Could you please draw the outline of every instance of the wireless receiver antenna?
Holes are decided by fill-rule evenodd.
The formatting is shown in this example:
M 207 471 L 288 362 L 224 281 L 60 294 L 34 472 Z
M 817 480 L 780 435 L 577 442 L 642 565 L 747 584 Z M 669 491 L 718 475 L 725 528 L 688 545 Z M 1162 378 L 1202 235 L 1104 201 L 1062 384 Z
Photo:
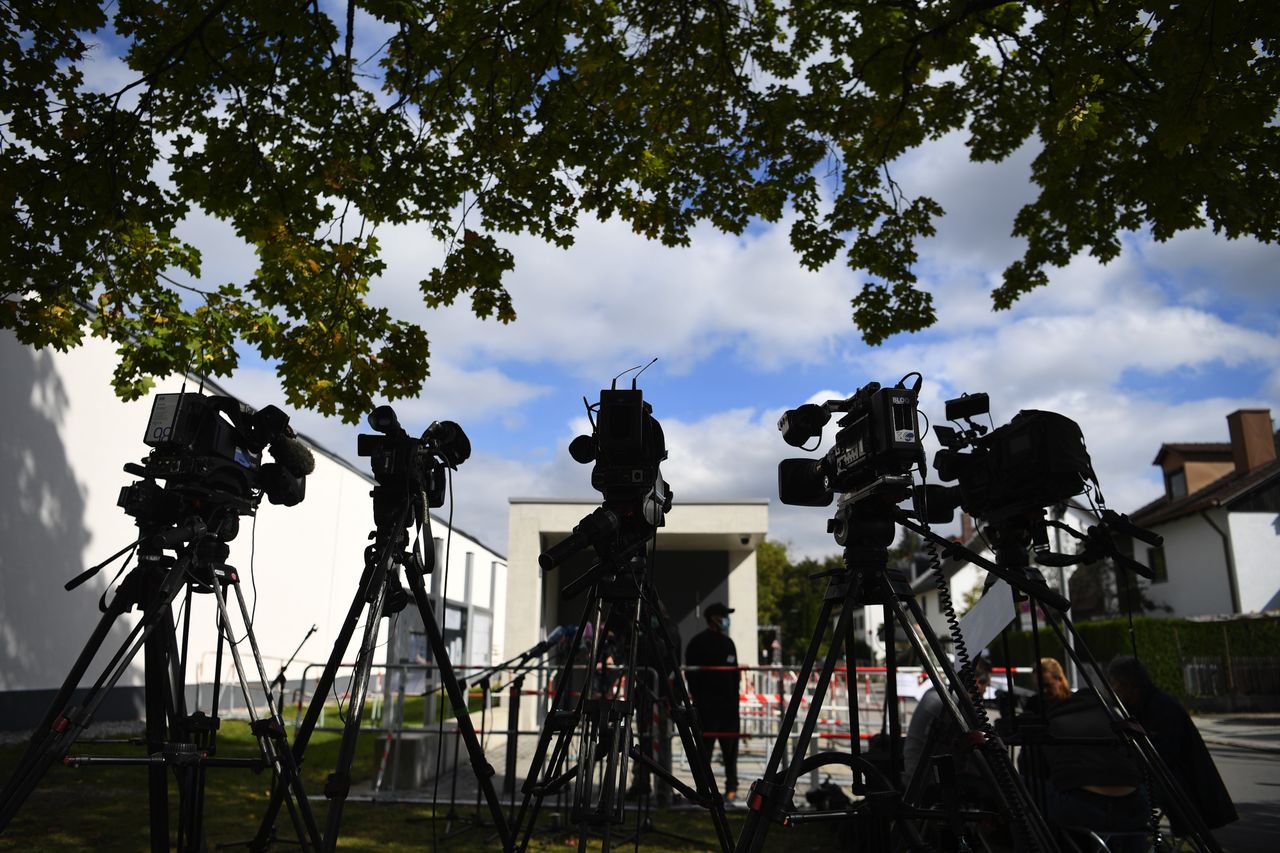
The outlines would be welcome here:
M 616 390 L 616 384 L 618 379 L 633 371 L 638 371 L 641 373 L 654 363 L 657 359 L 656 357 L 644 366 L 639 365 L 626 369 L 613 378 L 611 385 L 611 390 Z M 632 389 L 635 390 L 637 380 L 633 379 Z M 639 373 L 636 374 L 638 379 Z

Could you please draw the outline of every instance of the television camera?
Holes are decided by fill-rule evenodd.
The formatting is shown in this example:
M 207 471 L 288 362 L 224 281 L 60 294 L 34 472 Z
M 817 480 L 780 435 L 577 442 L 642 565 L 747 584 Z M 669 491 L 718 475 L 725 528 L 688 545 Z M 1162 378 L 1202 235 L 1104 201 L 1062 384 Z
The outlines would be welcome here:
M 374 408 L 368 417 L 368 423 L 379 435 L 361 434 L 357 436 L 357 456 L 370 458 L 373 475 L 379 487 L 374 494 L 375 523 L 382 524 L 384 513 L 396 511 L 406 494 L 419 496 L 415 501 L 415 511 L 420 521 L 426 507 L 438 508 L 444 505 L 448 470 L 455 470 L 471 456 L 470 441 L 461 427 L 454 421 L 436 421 L 431 423 L 420 437 L 413 437 L 401 426 L 393 409 L 385 405 Z
M 910 494 L 912 469 L 925 461 L 919 433 L 917 404 L 920 375 L 911 373 L 891 389 L 872 381 L 845 399 L 805 405 L 785 411 L 777 425 L 788 445 L 802 448 L 815 437 L 820 443 L 822 430 L 835 412 L 844 413 L 839 421 L 834 446 L 820 459 L 791 458 L 778 463 L 779 500 L 792 506 L 829 506 L 835 492 L 845 493 L 848 503 L 881 493 L 896 502 Z M 911 374 L 916 376 L 917 382 L 910 388 L 904 384 Z
M 1089 527 L 1084 534 L 1057 520 L 1044 520 L 1044 509 L 1067 501 L 1098 482 L 1081 430 L 1074 420 L 1050 411 L 1022 410 L 1007 424 L 990 430 L 972 419 L 989 412 L 989 396 L 983 393 L 962 396 L 946 402 L 946 419 L 964 426 L 935 425 L 934 432 L 942 446 L 933 463 L 942 481 L 958 483 L 948 488 L 929 487 L 928 498 L 930 521 L 949 521 L 957 506 L 995 529 L 997 548 L 1006 540 L 1016 547 L 1024 545 L 1021 535 L 1010 538 L 1002 530 L 1028 528 L 1038 564 L 1049 566 L 1065 566 L 1109 558 L 1145 578 L 1154 578 L 1151 570 L 1126 555 L 1112 539 L 1112 533 L 1120 533 L 1158 547 L 1163 538 L 1131 523 L 1126 515 L 1099 506 L 1100 524 Z M 1049 552 L 1045 524 L 1055 526 L 1083 543 L 1075 555 Z
M 289 417 L 273 405 L 255 411 L 231 397 L 180 393 L 156 395 L 143 441 L 153 449 L 141 464 L 127 463 L 123 470 L 143 479 L 122 488 L 117 504 L 129 515 L 152 526 L 186 525 L 161 535 L 163 547 L 171 547 L 211 528 L 219 541 L 228 542 L 237 534 L 239 516 L 254 514 L 263 495 L 274 505 L 295 506 L 305 498 L 305 477 L 314 470 L 314 457 L 289 425 Z M 263 463 L 263 450 L 269 450 L 274 461 Z
M 665 514 L 672 506 L 672 492 L 660 473 L 660 464 L 668 456 L 662 427 L 633 381 L 631 389 L 616 389 L 616 378 L 611 389 L 602 389 L 596 406 L 587 405 L 589 418 L 594 413 L 592 434 L 577 436 L 569 445 L 570 456 L 581 464 L 595 463 L 591 475 L 591 486 L 603 494 L 602 505 L 579 522 L 568 537 L 541 554 L 538 561 L 544 570 L 553 569 L 573 554 L 591 545 L 604 557 L 608 552 L 615 556 L 647 541 L 655 529 L 665 524 Z
M 935 456 L 934 466 L 943 482 L 957 481 L 957 485 L 946 491 L 945 503 L 962 508 L 971 515 L 992 522 L 1059 503 L 1083 492 L 1088 482 L 1096 480 L 1082 433 L 1074 420 L 1050 411 L 1022 410 L 1006 425 L 990 430 L 972 418 L 990 412 L 987 393 L 963 396 L 946 402 L 946 418 L 953 422 L 965 421 L 960 429 L 937 424 L 933 429 L 942 447 Z
M 314 457 L 290 429 L 287 416 L 274 405 L 255 411 L 226 396 L 179 393 L 156 395 L 143 440 L 152 449 L 142 463 L 126 463 L 125 471 L 142 479 L 122 488 L 117 504 L 134 519 L 140 534 L 136 540 L 64 584 L 69 592 L 87 581 L 108 564 L 125 555 L 123 578 L 109 602 L 105 593 L 99 603 L 103 615 L 63 682 L 0 798 L 0 832 L 54 762 L 74 766 L 93 764 L 147 764 L 151 849 L 168 849 L 170 842 L 168 796 L 169 776 L 175 776 L 180 794 L 176 833 L 180 849 L 205 849 L 204 818 L 206 767 L 270 768 L 288 802 L 300 846 L 319 850 L 320 839 L 267 677 L 236 568 L 226 562 L 242 515 L 255 515 L 263 497 L 276 504 L 293 507 L 305 498 L 305 477 L 314 470 Z M 141 651 L 146 756 L 87 756 L 68 753 Z M 217 643 L 211 714 L 198 707 L 190 714 L 182 679 L 190 662 L 188 641 L 193 623 L 192 594 L 211 594 L 216 609 Z M 258 757 L 225 757 L 217 754 L 223 655 L 229 645 L 231 662 L 260 752 Z M 118 619 L 135 607 L 140 615 L 126 631 L 127 638 L 88 688 L 79 688 Z M 232 640 L 232 612 L 242 616 L 243 636 Z M 238 647 L 246 641 L 253 668 L 247 667 Z M 175 614 L 174 601 L 185 591 L 186 599 Z M 259 696 L 266 700 L 266 714 L 259 716 Z M 264 463 L 262 451 L 269 450 L 273 461 Z M 138 562 L 124 574 L 135 553 Z

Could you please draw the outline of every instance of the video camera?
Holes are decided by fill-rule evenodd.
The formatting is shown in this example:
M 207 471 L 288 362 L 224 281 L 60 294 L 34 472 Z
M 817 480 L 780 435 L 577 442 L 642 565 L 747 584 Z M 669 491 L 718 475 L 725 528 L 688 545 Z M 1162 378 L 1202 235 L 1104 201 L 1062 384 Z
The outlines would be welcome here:
M 895 502 L 911 493 L 911 470 L 925 460 L 919 433 L 917 409 L 919 378 L 914 387 L 906 387 L 905 378 L 895 386 L 885 389 L 877 382 L 868 383 L 845 400 L 829 400 L 822 404 L 808 404 L 786 411 L 779 420 L 778 427 L 786 443 L 800 448 L 816 437 L 820 443 L 822 430 L 834 412 L 843 412 L 833 447 L 819 460 L 796 458 L 781 460 L 778 471 L 779 497 L 784 504 L 802 506 L 828 506 L 835 492 L 845 493 L 850 502 L 881 493 Z
M 594 414 L 592 434 L 577 436 L 569 445 L 570 456 L 581 464 L 595 463 L 591 475 L 591 486 L 604 495 L 602 505 L 581 521 L 568 537 L 545 551 L 538 560 L 545 571 L 553 569 L 574 553 L 590 545 L 602 552 L 621 550 L 647 540 L 655 529 L 665 524 L 665 514 L 672 506 L 672 492 L 660 473 L 660 463 L 668 457 L 661 423 L 652 415 L 652 408 L 633 381 L 631 389 L 616 389 L 616 378 L 613 387 L 601 390 L 598 405 L 588 407 L 589 415 Z
M 379 486 L 399 492 L 425 494 L 428 507 L 443 507 L 446 487 L 446 468 L 456 470 L 472 453 L 468 437 L 457 423 L 450 421 L 435 421 L 417 438 L 409 435 L 400 424 L 393 408 L 384 405 L 374 409 L 368 417 L 368 424 L 381 435 L 360 434 L 357 438 L 357 455 L 370 458 L 373 474 Z M 379 506 L 375 500 L 375 512 Z
M 1060 503 L 1083 492 L 1088 481 L 1096 479 L 1080 428 L 1072 419 L 1050 411 L 1022 410 L 1009 423 L 991 431 L 971 419 L 990 411 L 987 393 L 962 396 L 946 403 L 946 418 L 954 422 L 965 421 L 964 429 L 937 425 L 933 429 L 943 448 L 935 455 L 934 466 L 943 482 L 958 481 L 957 486 L 930 494 L 930 503 L 944 501 L 952 511 L 957 505 L 971 516 L 993 522 Z
M 289 426 L 289 417 L 274 405 L 255 411 L 231 397 L 182 393 L 156 395 L 143 441 L 153 449 L 141 464 L 127 463 L 124 470 L 144 480 L 122 488 L 117 504 L 133 517 L 160 524 L 175 524 L 193 515 L 209 517 L 214 509 L 233 509 L 232 515 L 253 515 L 263 494 L 272 504 L 294 506 L 305 498 L 305 476 L 314 470 L 314 457 Z M 234 520 L 227 519 L 220 538 L 227 542 L 234 534 Z M 262 463 L 262 451 L 269 448 L 274 462 Z M 166 481 L 163 488 L 155 481 Z
M 592 434 L 577 436 L 569 445 L 570 456 L 580 464 L 595 463 L 591 475 L 591 486 L 602 494 L 606 504 L 626 504 L 644 500 L 652 494 L 654 507 L 646 510 L 654 526 L 662 526 L 661 514 L 670 508 L 670 494 L 660 472 L 659 464 L 668 457 L 661 423 L 652 414 L 652 406 L 643 399 L 643 392 L 636 389 L 601 389 L 599 402 L 594 410 L 596 416 Z

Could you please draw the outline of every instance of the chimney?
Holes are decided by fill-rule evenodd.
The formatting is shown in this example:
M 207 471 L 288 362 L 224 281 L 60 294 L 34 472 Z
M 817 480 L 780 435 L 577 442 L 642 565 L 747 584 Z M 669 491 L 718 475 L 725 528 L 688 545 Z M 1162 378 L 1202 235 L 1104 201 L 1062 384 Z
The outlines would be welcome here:
M 1236 473 L 1242 475 L 1270 462 L 1276 458 L 1276 446 L 1269 409 L 1242 409 L 1227 415 L 1231 447 Z

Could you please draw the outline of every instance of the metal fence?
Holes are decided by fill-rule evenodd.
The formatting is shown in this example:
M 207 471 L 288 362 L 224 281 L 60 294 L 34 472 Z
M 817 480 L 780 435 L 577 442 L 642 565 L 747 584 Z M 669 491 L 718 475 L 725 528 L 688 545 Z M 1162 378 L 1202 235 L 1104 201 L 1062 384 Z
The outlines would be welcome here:
M 361 789 L 353 789 L 352 796 L 391 800 L 422 798 L 424 784 L 440 775 L 447 777 L 442 791 L 430 792 L 444 800 L 468 803 L 476 793 L 464 752 L 459 760 L 460 739 L 431 664 L 375 665 L 361 730 L 374 734 L 374 777 Z M 528 767 L 541 726 L 554 700 L 553 686 L 560 668 L 546 662 L 506 667 L 455 666 L 457 676 L 467 683 L 473 723 L 499 776 L 496 784 L 506 797 L 514 794 Z M 798 685 L 798 670 L 787 666 L 683 667 L 684 674 L 713 668 L 738 672 L 740 731 L 726 734 L 738 740 L 738 774 L 744 786 L 760 774 L 778 737 L 786 708 Z M 885 667 L 859 667 L 853 672 L 837 667 L 824 698 L 811 749 L 839 749 L 856 736 L 862 742 L 887 729 Z M 638 706 L 652 716 L 655 756 L 678 776 L 690 781 L 689 760 L 675 731 L 668 723 L 662 701 Z M 900 720 L 904 733 L 918 701 L 930 685 L 920 667 L 898 667 L 895 692 Z M 349 709 L 351 664 L 341 666 L 316 728 L 321 732 L 341 729 Z M 283 717 L 296 729 L 311 701 L 320 664 L 301 669 L 301 678 L 284 688 Z M 584 664 L 570 678 L 567 687 L 571 703 L 586 689 L 593 695 L 629 694 L 633 686 L 616 679 L 590 674 Z M 798 719 L 789 736 L 792 749 L 817 687 L 816 673 L 803 685 Z M 222 707 L 233 717 L 239 708 L 227 705 L 239 692 L 224 688 Z M 643 676 L 656 694 L 657 674 L 650 670 Z M 723 771 L 718 754 L 712 764 L 719 777 Z M 994 686 L 1004 688 L 1003 677 Z
M 1191 657 L 1184 660 L 1183 665 L 1184 688 L 1189 696 L 1206 698 L 1234 695 L 1259 696 L 1280 696 L 1280 657 L 1233 657 L 1229 659 L 1215 657 Z

